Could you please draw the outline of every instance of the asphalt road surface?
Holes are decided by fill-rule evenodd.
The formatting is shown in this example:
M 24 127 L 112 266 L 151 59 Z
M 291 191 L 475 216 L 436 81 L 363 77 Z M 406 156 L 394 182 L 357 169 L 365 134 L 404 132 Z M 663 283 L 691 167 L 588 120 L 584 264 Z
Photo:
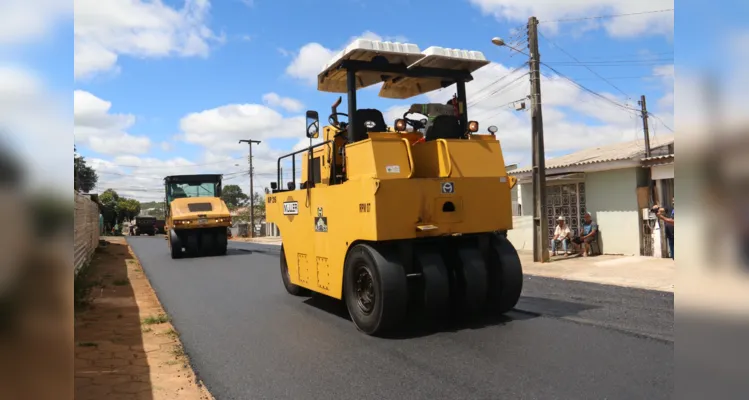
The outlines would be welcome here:
M 356 332 L 341 302 L 321 297 L 306 299 L 288 295 L 281 284 L 277 246 L 230 242 L 228 256 L 172 260 L 162 237 L 134 237 L 128 239 L 165 309 L 170 315 L 198 375 L 217 399 L 396 399 L 671 399 L 673 388 L 673 294 L 526 276 L 522 300 L 508 318 L 468 322 L 455 320 L 445 327 L 428 329 L 408 328 L 396 338 L 375 338 Z

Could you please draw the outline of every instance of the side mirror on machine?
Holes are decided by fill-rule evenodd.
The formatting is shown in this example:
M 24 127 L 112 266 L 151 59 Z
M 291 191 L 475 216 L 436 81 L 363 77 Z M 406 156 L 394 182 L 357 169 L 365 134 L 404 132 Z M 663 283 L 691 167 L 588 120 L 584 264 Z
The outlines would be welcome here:
M 271 182 L 270 184 L 271 190 L 275 191 L 276 189 L 277 191 L 278 186 L 276 182 Z
M 319 137 L 319 116 L 317 112 L 309 109 L 306 113 L 306 136 L 311 139 L 315 139 Z
M 497 126 L 496 126 L 493 125 L 488 127 L 488 132 L 493 135 L 495 135 L 498 130 Z

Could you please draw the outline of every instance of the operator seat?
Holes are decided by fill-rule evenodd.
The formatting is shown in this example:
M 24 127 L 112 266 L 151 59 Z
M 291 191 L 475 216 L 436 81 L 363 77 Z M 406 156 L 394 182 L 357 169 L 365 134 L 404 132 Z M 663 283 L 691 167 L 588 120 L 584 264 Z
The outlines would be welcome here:
M 353 129 L 353 141 L 357 142 L 368 138 L 368 132 L 385 132 L 387 128 L 383 115 L 378 109 L 360 109 L 356 111 L 355 118 L 355 126 L 349 125 L 349 129 Z M 368 120 L 375 125 L 369 129 L 367 126 Z
M 430 141 L 438 139 L 458 139 L 462 138 L 464 132 L 461 126 L 458 118 L 452 115 L 440 115 L 435 117 L 431 124 L 427 129 L 425 137 L 425 141 Z

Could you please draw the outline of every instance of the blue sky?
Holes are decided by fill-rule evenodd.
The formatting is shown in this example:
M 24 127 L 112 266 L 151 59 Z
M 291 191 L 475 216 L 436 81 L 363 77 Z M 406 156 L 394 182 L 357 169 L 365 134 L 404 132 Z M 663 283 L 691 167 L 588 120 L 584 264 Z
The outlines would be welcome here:
M 267 185 L 275 170 L 275 158 L 300 143 L 304 128 L 300 121 L 305 109 L 316 109 L 324 120 L 337 95 L 318 91 L 310 81 L 331 55 L 356 37 L 415 42 L 422 50 L 432 46 L 479 50 L 494 63 L 475 74 L 475 82 L 469 85 L 469 102 L 479 100 L 469 111 L 483 126 L 498 125 L 506 161 L 526 164 L 530 159 L 529 113 L 514 111 L 507 103 L 527 95 L 528 81 L 523 68 L 499 84 L 489 85 L 527 59 L 490 43 L 493 36 L 511 39 L 515 28 L 524 32 L 528 15 L 541 19 L 541 55 L 544 62 L 590 90 L 634 107 L 641 93 L 648 97 L 649 109 L 673 128 L 673 11 L 610 18 L 582 19 L 594 16 L 633 13 L 673 8 L 673 0 L 634 1 L 627 4 L 611 0 L 564 2 L 493 0 L 451 0 L 447 8 L 426 0 L 332 0 L 324 3 L 308 0 L 190 0 L 152 1 L 78 0 L 74 11 L 75 23 L 64 18 L 46 30 L 41 40 L 1 56 L 18 60 L 42 77 L 47 89 L 62 96 L 75 90 L 74 102 L 65 104 L 64 112 L 75 110 L 75 140 L 79 151 L 100 170 L 100 190 L 111 187 L 140 198 L 157 198 L 160 177 L 170 173 L 215 172 L 234 174 L 232 182 L 244 184 L 247 148 L 236 143 L 238 138 L 262 139 L 255 158 L 261 188 Z M 586 92 L 544 68 L 545 79 L 542 87 L 548 157 L 563 154 L 590 145 L 637 139 L 641 128 L 634 113 L 624 111 Z M 374 89 L 359 93 L 359 105 L 382 109 L 389 123 L 409 103 L 443 100 L 450 92 L 401 101 L 378 98 Z M 660 121 L 654 121 L 656 133 L 670 133 Z

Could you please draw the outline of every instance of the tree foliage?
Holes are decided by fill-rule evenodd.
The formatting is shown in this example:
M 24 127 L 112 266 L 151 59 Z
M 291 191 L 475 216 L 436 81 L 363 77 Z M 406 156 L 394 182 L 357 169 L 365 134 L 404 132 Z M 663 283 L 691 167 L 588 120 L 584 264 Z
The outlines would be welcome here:
M 74 149 L 74 189 L 84 193 L 88 193 L 95 188 L 98 181 L 98 176 L 96 172 L 92 167 L 88 166 L 84 157 L 77 154 L 75 146 Z
M 222 188 L 222 192 L 221 199 L 226 203 L 230 210 L 233 210 L 246 205 L 249 196 L 243 192 L 240 186 L 236 185 L 228 185 Z
M 108 189 L 99 195 L 99 200 L 101 204 L 101 210 L 104 221 L 105 224 L 113 226 L 126 220 L 131 220 L 137 216 L 141 210 L 141 205 L 139 201 L 135 199 L 131 199 L 119 196 L 117 192 L 112 189 Z

